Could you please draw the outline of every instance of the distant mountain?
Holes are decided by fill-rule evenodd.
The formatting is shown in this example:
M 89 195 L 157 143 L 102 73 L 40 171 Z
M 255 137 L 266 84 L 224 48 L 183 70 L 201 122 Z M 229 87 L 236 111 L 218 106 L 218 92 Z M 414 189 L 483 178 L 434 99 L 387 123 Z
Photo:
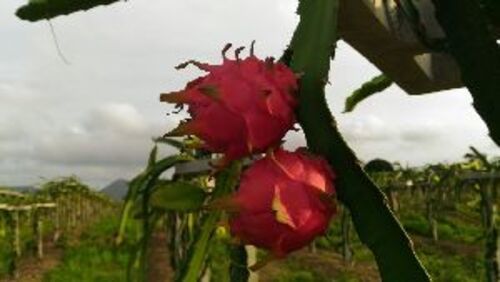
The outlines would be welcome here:
M 116 200 L 123 200 L 125 197 L 128 190 L 128 181 L 124 179 L 117 179 L 102 189 L 101 192 Z
M 33 186 L 6 186 L 8 187 L 3 187 L 5 188 L 14 191 L 22 193 L 33 193 L 37 191 L 37 189 Z

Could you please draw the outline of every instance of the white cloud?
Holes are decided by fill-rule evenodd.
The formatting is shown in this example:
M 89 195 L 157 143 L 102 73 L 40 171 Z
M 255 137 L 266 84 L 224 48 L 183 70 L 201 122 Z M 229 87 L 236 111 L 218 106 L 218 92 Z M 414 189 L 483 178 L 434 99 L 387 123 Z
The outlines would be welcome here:
M 35 158 L 41 161 L 60 165 L 83 166 L 135 166 L 142 164 L 151 146 L 151 138 L 160 135 L 161 131 L 158 126 L 148 122 L 132 105 L 110 103 L 89 112 L 88 116 L 78 123 L 73 123 L 57 130 L 53 130 L 48 134 L 37 139 L 34 144 L 34 152 Z
M 144 117 L 139 113 L 135 107 L 129 104 L 121 103 L 115 104 L 107 104 L 91 112 L 89 117 L 84 124 L 87 131 L 94 132 L 106 131 L 104 132 L 114 131 L 120 133 L 125 136 L 143 136 L 150 133 L 150 129 Z

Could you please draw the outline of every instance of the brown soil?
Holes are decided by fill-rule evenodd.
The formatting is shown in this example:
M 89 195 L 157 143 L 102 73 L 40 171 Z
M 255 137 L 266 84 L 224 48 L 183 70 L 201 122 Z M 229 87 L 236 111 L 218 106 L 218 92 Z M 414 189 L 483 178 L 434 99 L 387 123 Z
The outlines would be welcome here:
M 149 253 L 147 265 L 148 265 L 148 281 L 153 282 L 164 282 L 173 281 L 173 272 L 170 268 L 170 264 L 167 247 L 167 240 L 166 235 L 162 232 L 158 232 L 152 235 L 149 245 Z
M 465 223 L 473 225 L 477 225 L 480 221 L 481 223 L 481 219 L 479 214 L 473 215 L 468 214 L 463 212 L 452 210 L 454 211 L 444 211 L 443 214 L 444 214 L 448 217 L 452 218 L 456 218 Z
M 299 265 L 301 269 L 309 270 L 319 274 L 324 277 L 328 277 L 334 281 L 336 277 L 342 276 L 344 273 L 348 273 L 355 277 L 358 277 L 359 281 L 364 282 L 376 282 L 381 281 L 376 265 L 374 263 L 364 262 L 357 262 L 350 264 L 344 262 L 340 254 L 323 251 L 317 251 L 315 254 L 305 250 L 290 255 L 286 260 L 272 262 L 259 271 L 259 281 L 264 282 L 271 282 L 277 280 L 283 273 L 283 269 L 287 269 L 286 264 L 291 262 L 294 264 Z
M 47 239 L 44 244 L 44 256 L 41 260 L 37 258 L 33 255 L 23 257 L 19 263 L 16 277 L 0 279 L 0 282 L 37 282 L 42 281 L 44 273 L 57 266 L 62 256 L 62 250 L 56 247 L 52 240 Z
M 422 246 L 431 246 L 435 247 L 444 253 L 449 254 L 457 255 L 474 258 L 481 254 L 482 250 L 481 245 L 474 245 L 444 240 L 439 240 L 435 243 L 432 238 L 425 237 L 416 235 L 412 235 L 412 240 L 414 243 L 416 250 Z
M 45 237 L 43 245 L 44 249 L 44 255 L 42 259 L 38 259 L 34 254 L 24 254 L 18 262 L 16 273 L 14 277 L 4 278 L 0 278 L 0 282 L 39 282 L 43 280 L 44 274 L 57 266 L 62 258 L 63 254 L 63 250 L 56 245 L 53 240 L 54 236 L 52 234 Z M 81 226 L 80 227 L 74 228 L 67 232 L 65 244 L 69 246 L 78 244 L 79 240 L 78 239 L 85 227 Z

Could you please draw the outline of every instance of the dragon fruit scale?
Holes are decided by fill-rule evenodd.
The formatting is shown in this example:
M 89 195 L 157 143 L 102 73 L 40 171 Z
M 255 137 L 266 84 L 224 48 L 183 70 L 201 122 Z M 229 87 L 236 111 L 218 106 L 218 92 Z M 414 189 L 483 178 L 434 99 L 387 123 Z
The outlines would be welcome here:
M 223 52 L 223 63 L 219 65 L 212 65 L 191 61 L 180 65 L 176 68 L 183 68 L 191 64 L 208 73 L 188 83 L 184 90 L 176 92 L 161 94 L 160 101 L 178 104 L 186 104 L 191 118 L 183 122 L 167 135 L 171 136 L 194 135 L 203 140 L 203 147 L 212 153 L 224 153 L 223 163 L 256 153 L 263 152 L 269 148 L 278 146 L 288 130 L 292 128 L 295 122 L 295 116 L 294 111 L 297 105 L 295 94 L 298 88 L 297 77 L 287 66 L 272 59 L 261 60 L 253 54 L 253 45 L 249 57 L 240 60 L 239 54 L 243 48 L 235 49 L 235 60 L 228 59 L 225 54 L 231 45 L 227 45 Z
M 230 219 L 229 224 L 231 234 L 244 243 L 253 245 L 268 250 L 276 258 L 280 258 L 308 244 L 317 236 L 324 234 L 328 227 L 329 221 L 336 211 L 335 202 L 335 188 L 333 182 L 335 175 L 324 159 L 313 155 L 302 149 L 290 152 L 278 148 L 274 152 L 255 162 L 243 173 L 238 190 L 229 198 L 224 200 L 226 207 L 230 207 L 233 214 Z

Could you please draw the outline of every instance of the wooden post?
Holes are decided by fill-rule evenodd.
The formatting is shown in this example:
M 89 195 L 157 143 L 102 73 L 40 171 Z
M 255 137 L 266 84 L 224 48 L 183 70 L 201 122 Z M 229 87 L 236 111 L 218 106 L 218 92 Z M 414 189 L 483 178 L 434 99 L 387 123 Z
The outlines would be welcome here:
M 390 208 L 395 214 L 398 212 L 399 206 L 397 199 L 397 193 L 395 188 L 390 184 L 385 188 Z
M 438 241 L 438 235 L 437 222 L 434 216 L 435 214 L 434 209 L 435 201 L 432 195 L 432 192 L 428 191 L 428 193 L 426 196 L 426 216 L 429 224 L 432 237 L 434 241 Z
M 76 225 L 82 221 L 82 198 L 80 194 L 77 194 L 76 197 L 75 201 L 77 202 L 75 203 L 76 207 L 75 222 L 75 226 Z
M 247 265 L 251 266 L 256 264 L 257 262 L 257 251 L 256 247 L 252 246 L 246 246 L 247 254 Z M 259 281 L 259 277 L 258 272 L 254 271 L 250 271 L 250 275 L 248 281 L 249 282 L 257 282 Z
M 43 223 L 41 217 L 41 209 L 36 209 L 35 211 L 34 209 L 33 228 L 33 233 L 35 236 L 37 244 L 36 250 L 37 258 L 42 259 L 43 257 Z
M 481 208 L 483 220 L 485 237 L 485 259 L 486 277 L 488 282 L 496 282 L 500 280 L 499 271 L 499 238 L 498 229 L 495 223 L 495 211 L 496 209 L 493 196 L 493 191 L 496 185 L 496 181 L 492 178 L 488 183 L 483 183 L 480 185 L 481 201 Z
M 78 208 L 78 204 L 77 199 L 76 197 L 72 195 L 70 201 L 71 202 L 70 217 L 71 218 L 70 227 L 72 228 L 76 227 L 77 218 Z
M 345 263 L 352 263 L 353 251 L 350 244 L 351 222 L 350 215 L 348 209 L 344 207 L 342 210 L 341 226 L 342 238 L 342 252 L 343 258 Z
M 62 212 L 61 203 L 59 199 L 57 200 L 56 201 L 56 206 L 54 210 L 55 220 L 55 229 L 53 238 L 53 242 L 58 242 L 61 234 L 61 210 Z
M 312 241 L 309 245 L 309 250 L 312 254 L 316 254 L 317 253 L 317 249 L 315 241 Z
M 61 207 L 61 229 L 62 232 L 66 232 L 68 228 L 68 223 L 67 210 L 67 206 L 66 197 L 62 196 L 60 199 Z
M 12 244 L 13 248 L 16 258 L 20 258 L 22 254 L 20 238 L 20 211 L 15 209 L 12 213 L 13 225 L 14 230 L 13 231 L 13 240 Z

